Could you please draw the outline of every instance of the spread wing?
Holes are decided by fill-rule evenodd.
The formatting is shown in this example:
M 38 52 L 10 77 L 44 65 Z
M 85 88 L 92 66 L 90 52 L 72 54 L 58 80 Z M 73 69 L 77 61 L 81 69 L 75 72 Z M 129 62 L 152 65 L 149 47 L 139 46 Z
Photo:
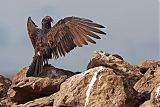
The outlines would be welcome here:
M 38 27 L 37 29 L 38 26 L 32 21 L 31 17 L 29 17 L 27 23 L 27 28 L 29 36 L 31 40 L 32 44 L 35 50 L 36 41 L 37 37 L 37 33 Z
M 96 34 L 103 34 L 105 35 L 106 33 L 98 29 L 99 28 L 105 28 L 105 27 L 99 24 L 95 23 L 91 20 L 77 17 L 67 17 L 63 19 L 62 19 L 57 23 L 53 27 L 47 35 L 48 39 L 49 46 L 52 50 L 53 51 L 52 53 L 54 58 L 58 58 L 60 56 L 65 56 L 65 54 L 69 52 L 73 49 L 78 46 L 78 47 L 82 47 L 84 45 L 88 45 L 88 42 L 90 42 L 94 44 L 97 43 L 91 38 L 102 39 Z

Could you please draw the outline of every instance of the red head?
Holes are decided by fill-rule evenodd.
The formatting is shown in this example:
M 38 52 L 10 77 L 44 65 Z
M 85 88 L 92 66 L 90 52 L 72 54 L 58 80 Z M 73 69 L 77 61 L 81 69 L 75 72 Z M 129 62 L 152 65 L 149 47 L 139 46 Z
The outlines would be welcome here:
M 53 23 L 55 21 L 49 16 L 45 16 L 44 18 L 45 20 Z

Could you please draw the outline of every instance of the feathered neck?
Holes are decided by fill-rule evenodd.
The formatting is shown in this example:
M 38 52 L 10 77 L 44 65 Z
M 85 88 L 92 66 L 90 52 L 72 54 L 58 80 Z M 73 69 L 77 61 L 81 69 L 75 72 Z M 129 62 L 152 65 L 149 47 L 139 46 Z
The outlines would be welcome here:
M 50 21 L 42 20 L 42 31 L 46 33 L 47 32 L 51 29 L 51 22 Z

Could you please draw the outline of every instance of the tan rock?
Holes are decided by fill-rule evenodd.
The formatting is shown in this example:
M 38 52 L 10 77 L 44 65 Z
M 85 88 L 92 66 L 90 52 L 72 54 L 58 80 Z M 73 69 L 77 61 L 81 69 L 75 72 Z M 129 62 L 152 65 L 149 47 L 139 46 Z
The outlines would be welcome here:
M 55 93 L 52 97 L 54 97 L 54 103 L 53 107 L 58 107 L 62 106 L 71 107 L 126 107 L 131 106 L 129 107 L 134 107 L 134 104 L 132 100 L 134 99 L 133 95 L 136 95 L 136 93 L 133 88 L 128 85 L 127 83 L 127 79 L 122 78 L 124 77 L 119 76 L 114 73 L 113 69 L 108 68 L 104 67 L 96 67 L 94 68 L 89 70 L 82 73 L 74 76 L 68 79 L 63 83 L 62 84 L 59 92 Z
M 142 77 L 142 73 L 140 71 L 139 67 L 136 65 L 132 65 L 124 61 L 122 57 L 118 55 L 114 55 L 101 51 L 97 51 L 95 52 L 94 52 L 88 65 L 87 69 L 94 68 L 94 67 L 103 66 L 108 67 L 116 71 L 115 73 L 118 75 L 122 75 L 128 78 L 129 80 L 129 82 L 133 87 L 135 83 Z
M 150 100 L 147 101 L 143 103 L 140 107 L 160 107 L 160 82 L 154 89 L 151 94 Z
M 7 96 L 7 92 L 9 88 L 9 87 L 11 84 L 11 80 L 7 78 L 3 77 L 5 76 L 0 75 L 0 107 L 8 107 L 5 100 L 6 100 Z
M 49 96 L 48 97 L 44 97 L 37 99 L 36 99 L 32 101 L 30 101 L 24 104 L 18 104 L 20 105 L 14 104 L 10 106 L 13 107 L 53 107 L 54 99 L 53 97 Z
M 31 101 L 25 104 L 21 104 L 12 107 L 37 107 L 42 106 L 49 107 L 53 106 L 54 107 L 100 107 L 135 107 L 134 102 L 135 97 L 137 93 L 135 91 L 128 83 L 127 80 L 119 75 L 116 75 L 113 70 L 114 69 L 104 67 L 100 66 L 102 67 L 96 67 L 80 74 L 75 75 L 69 78 L 64 82 L 61 84 L 60 89 L 59 91 L 47 97 L 42 98 Z
M 159 63 L 160 65 L 159 61 L 153 61 L 149 60 L 151 61 L 146 61 L 138 66 L 142 68 L 147 68 L 147 70 L 145 72 L 144 76 L 135 84 L 134 88 L 140 93 L 142 94 L 140 95 L 144 95 L 143 98 L 143 100 L 144 98 L 146 102 L 145 102 L 139 107 L 158 107 L 160 106 L 159 102 L 156 101 L 159 101 L 159 98 L 155 96 L 159 96 L 156 94 L 158 93 L 157 90 L 158 90 L 157 87 L 159 86 L 160 82 L 160 67 Z
M 52 66 L 45 66 L 44 72 L 38 77 L 26 77 L 26 72 L 28 68 L 27 67 L 23 69 L 14 77 L 12 81 L 13 81 L 11 86 L 8 92 L 8 95 L 12 101 L 12 102 L 8 99 L 2 100 L 3 104 L 7 104 L 12 107 L 140 107 L 160 107 L 160 87 L 159 89 L 160 81 L 159 77 L 160 75 L 160 65 L 159 61 L 149 60 L 146 61 L 141 64 L 136 65 L 132 65 L 124 61 L 122 57 L 118 55 L 114 55 L 104 52 L 100 51 L 94 53 L 89 63 L 87 68 L 88 70 L 79 74 L 64 70 L 56 68 Z
M 52 94 L 58 91 L 59 91 L 60 85 L 63 82 L 69 77 L 75 74 L 69 71 L 64 70 L 55 68 L 51 66 L 46 66 L 45 69 L 45 73 L 39 77 L 26 77 L 26 73 L 28 69 L 28 67 L 25 68 L 20 71 L 13 79 L 12 85 L 11 86 L 8 92 L 8 95 L 11 100 L 12 101 L 18 103 L 24 103 L 32 100 L 38 98 L 44 97 Z M 50 77 L 47 77 L 48 76 Z
M 141 105 L 138 107 L 158 107 L 160 106 L 156 106 L 153 102 L 149 101 L 146 101 Z
M 152 101 L 156 106 L 160 107 L 160 81 L 158 85 L 157 83 L 157 85 L 154 89 L 151 94 L 150 101 Z
M 11 80 L 7 78 L 3 77 L 5 76 L 0 75 L 0 99 L 6 96 L 7 94 L 8 89 L 11 84 Z
M 155 68 L 154 70 L 149 69 L 140 80 L 136 83 L 134 87 L 138 92 L 143 93 L 151 93 L 156 86 L 160 83 L 160 69 L 157 68 L 159 67 Z
M 144 74 L 149 70 L 155 70 L 159 65 L 160 67 L 160 61 L 152 60 L 147 60 L 143 62 L 142 63 L 137 65 L 140 69 L 140 72 Z

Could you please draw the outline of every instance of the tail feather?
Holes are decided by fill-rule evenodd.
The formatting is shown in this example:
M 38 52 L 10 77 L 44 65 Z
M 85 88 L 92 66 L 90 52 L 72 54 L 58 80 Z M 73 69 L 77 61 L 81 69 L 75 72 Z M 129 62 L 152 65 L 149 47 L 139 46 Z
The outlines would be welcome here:
M 32 76 L 37 76 L 42 72 L 43 68 L 43 56 L 34 56 L 33 60 L 30 66 L 29 67 L 27 74 L 27 77 Z

